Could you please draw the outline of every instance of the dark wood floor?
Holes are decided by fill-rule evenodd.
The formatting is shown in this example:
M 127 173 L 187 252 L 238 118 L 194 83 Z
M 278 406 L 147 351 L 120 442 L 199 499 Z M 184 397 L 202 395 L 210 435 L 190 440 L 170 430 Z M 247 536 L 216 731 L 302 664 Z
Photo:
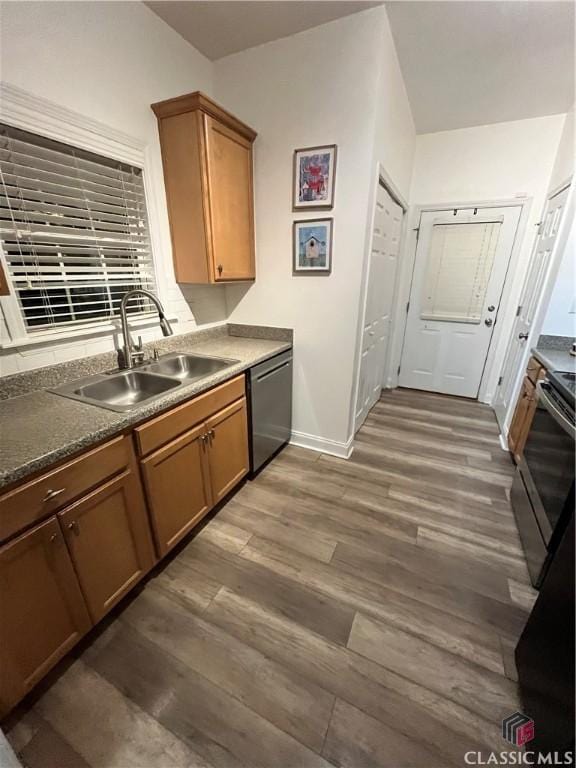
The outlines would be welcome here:
M 512 651 L 534 597 L 508 499 L 513 465 L 500 448 L 492 410 L 478 403 L 398 389 L 383 396 L 360 431 L 352 458 L 348 461 L 288 447 L 254 482 L 247 482 L 234 497 L 124 608 L 29 708 L 13 719 L 8 737 L 28 768 L 159 768 L 192 767 L 306 768 L 316 766 L 419 768 L 462 765 L 465 750 L 507 749 L 499 734 L 501 718 L 518 708 Z

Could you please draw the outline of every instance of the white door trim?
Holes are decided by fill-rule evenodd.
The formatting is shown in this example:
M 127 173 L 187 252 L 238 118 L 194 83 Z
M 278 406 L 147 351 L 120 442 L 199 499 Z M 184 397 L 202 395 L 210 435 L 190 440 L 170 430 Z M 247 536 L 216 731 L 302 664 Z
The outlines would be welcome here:
M 391 373 L 390 387 L 398 386 L 398 368 L 400 364 L 407 317 L 406 308 L 409 299 L 416 255 L 417 239 L 417 231 L 422 213 L 454 209 L 471 208 L 484 209 L 498 207 L 521 207 L 520 217 L 502 293 L 498 318 L 488 351 L 478 397 L 479 401 L 490 403 L 495 392 L 499 373 L 505 352 L 510 329 L 513 323 L 517 302 L 523 282 L 516 273 L 528 222 L 532 202 L 532 198 L 524 197 L 501 200 L 454 202 L 411 206 L 408 213 L 407 230 L 399 268 L 400 275 L 397 290 L 396 314 L 392 335 L 391 356 L 389 366 Z
M 392 197 L 403 209 L 403 220 L 400 234 L 399 267 L 396 274 L 395 294 L 397 298 L 400 273 L 402 269 L 402 260 L 404 256 L 404 242 L 406 238 L 409 206 L 405 198 L 398 189 L 382 164 L 377 161 L 371 187 L 369 205 L 369 215 L 367 219 L 364 254 L 360 295 L 357 320 L 355 353 L 354 358 L 354 377 L 349 408 L 349 422 L 348 433 L 353 438 L 355 431 L 355 413 L 360 377 L 360 365 L 362 349 L 363 319 L 365 314 L 368 289 L 368 280 L 378 188 L 381 182 Z M 388 353 L 388 357 L 384 373 L 384 379 L 386 387 L 394 387 L 392 372 L 394 368 L 392 364 L 392 348 Z M 395 328 L 397 313 L 396 307 L 392 312 L 393 322 L 391 332 L 391 348 L 395 333 Z

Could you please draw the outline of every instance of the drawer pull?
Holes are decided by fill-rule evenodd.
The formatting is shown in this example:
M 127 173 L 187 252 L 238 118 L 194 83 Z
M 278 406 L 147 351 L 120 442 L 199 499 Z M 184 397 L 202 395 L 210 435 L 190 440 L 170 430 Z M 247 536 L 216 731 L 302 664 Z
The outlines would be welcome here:
M 55 490 L 48 490 L 48 491 L 43 499 L 44 504 L 45 503 L 55 498 L 66 491 L 66 487 Z

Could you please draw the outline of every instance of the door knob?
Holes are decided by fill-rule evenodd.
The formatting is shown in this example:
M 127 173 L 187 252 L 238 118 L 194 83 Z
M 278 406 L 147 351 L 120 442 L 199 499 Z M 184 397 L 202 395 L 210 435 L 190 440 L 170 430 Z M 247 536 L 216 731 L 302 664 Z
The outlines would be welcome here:
M 492 318 L 488 318 L 484 320 L 486 326 L 490 327 L 492 326 L 494 321 L 493 320 Z
M 530 335 L 526 332 L 518 334 L 518 338 L 521 340 L 527 340 L 529 336 Z

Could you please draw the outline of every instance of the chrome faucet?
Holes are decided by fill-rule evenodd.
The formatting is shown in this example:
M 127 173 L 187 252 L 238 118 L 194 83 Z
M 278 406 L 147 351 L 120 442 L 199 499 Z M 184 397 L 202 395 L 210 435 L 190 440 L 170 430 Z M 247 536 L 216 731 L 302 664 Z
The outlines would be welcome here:
M 133 368 L 135 363 L 140 363 L 144 362 L 144 354 L 141 336 L 137 345 L 132 340 L 129 328 L 127 316 L 127 305 L 129 300 L 137 295 L 144 295 L 155 305 L 158 311 L 160 326 L 164 337 L 173 335 L 173 331 L 165 315 L 163 307 L 158 298 L 152 293 L 144 289 L 134 289 L 124 294 L 121 303 L 120 312 L 124 345 L 123 350 L 123 368 L 129 369 Z

